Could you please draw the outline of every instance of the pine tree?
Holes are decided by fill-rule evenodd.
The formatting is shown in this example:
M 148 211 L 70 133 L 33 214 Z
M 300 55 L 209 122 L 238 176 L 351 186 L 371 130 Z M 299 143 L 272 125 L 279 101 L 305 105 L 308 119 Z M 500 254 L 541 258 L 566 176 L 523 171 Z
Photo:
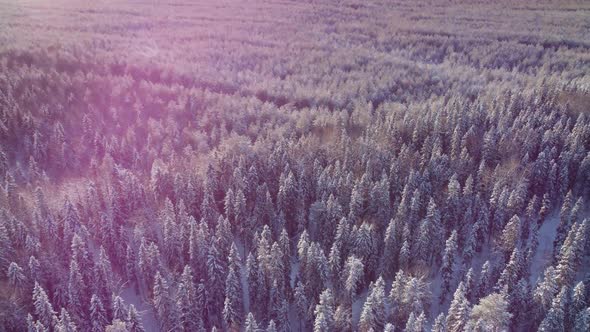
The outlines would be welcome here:
M 65 309 L 66 308 L 62 308 L 61 311 L 58 323 L 55 327 L 55 331 L 58 332 L 76 332 L 77 330 L 76 324 L 74 322 L 70 317 L 68 313 Z
M 566 236 L 568 231 L 571 224 L 570 220 L 573 201 L 573 196 L 571 191 L 569 191 L 566 196 L 562 205 L 559 216 L 560 220 L 558 226 L 556 236 L 553 244 L 554 248 L 554 257 L 558 253 L 563 242 Z
M 176 303 L 179 313 L 179 324 L 182 329 L 186 331 L 195 331 L 199 325 L 201 318 L 198 311 L 203 309 L 197 306 L 196 289 L 193 280 L 192 270 L 189 265 L 185 265 L 182 275 L 181 275 L 176 296 Z
M 532 293 L 528 282 L 528 278 L 521 278 L 508 295 L 509 305 L 509 311 L 514 315 L 512 320 L 513 324 L 517 325 L 528 319 L 531 313 L 530 310 L 531 301 L 532 297 Z M 508 289 L 504 289 L 501 295 L 506 295 L 504 291 Z
M 317 298 L 327 282 L 328 273 L 329 271 L 327 258 L 325 256 L 323 251 L 317 243 L 314 242 L 309 246 L 306 261 L 307 262 L 305 270 L 303 271 L 305 275 L 304 281 L 309 293 L 311 298 Z
M 259 271 L 257 261 L 255 256 L 250 252 L 247 257 L 246 262 L 246 276 L 248 287 L 249 299 L 250 307 L 255 306 L 256 304 L 256 296 L 258 293 L 258 277 Z
M 128 244 L 126 249 L 125 264 L 125 276 L 128 282 L 135 282 L 137 279 L 136 274 L 137 276 L 136 265 L 136 259 L 135 254 L 131 245 Z
M 374 224 L 365 222 L 358 227 L 357 232 L 353 232 L 354 236 L 352 252 L 358 257 L 359 257 L 365 266 L 365 273 L 368 278 L 374 278 L 378 265 L 378 253 L 379 249 L 378 246 L 376 228 Z
M 72 260 L 70 266 L 70 272 L 68 282 L 67 294 L 68 302 L 68 306 L 69 312 L 71 312 L 77 321 L 82 319 L 84 315 L 83 307 L 82 303 L 84 302 L 85 296 L 85 290 L 83 278 L 77 265 L 76 260 Z
M 103 305 L 99 297 L 93 294 L 91 298 L 90 305 L 90 330 L 93 332 L 103 332 L 108 323 L 107 315 Z
M 521 219 L 515 214 L 509 221 L 503 229 L 500 241 L 500 246 L 502 250 L 506 256 L 513 251 L 516 246 L 521 235 Z
M 282 264 L 284 276 L 283 277 L 286 282 L 286 286 L 289 293 L 291 289 L 291 285 L 290 281 L 291 277 L 291 246 L 289 236 L 286 229 L 282 229 L 281 233 L 277 242 L 281 250 L 280 251 L 282 254 Z
M 505 268 L 502 272 L 498 281 L 496 289 L 500 290 L 506 287 L 511 290 L 521 276 L 523 268 L 523 260 L 522 255 L 519 249 L 515 248 L 513 251 L 509 261 Z
M 349 256 L 345 264 L 345 271 L 346 271 L 344 284 L 347 295 L 350 300 L 354 301 L 358 290 L 362 283 L 364 276 L 364 266 L 361 260 L 354 256 Z
M 399 265 L 400 269 L 407 269 L 410 267 L 411 263 L 411 256 L 410 245 L 408 241 L 409 240 L 405 240 L 400 250 L 399 257 Z
M 311 304 L 307 296 L 304 284 L 300 281 L 296 285 L 294 292 L 294 296 L 297 313 L 304 327 L 311 320 L 310 309 Z
M 218 250 L 214 241 L 209 248 L 209 251 L 207 257 L 207 287 L 209 294 L 208 308 L 209 312 L 222 312 L 224 299 L 224 284 L 226 277 L 226 270 L 225 265 Z
M 453 332 L 457 332 L 462 331 L 467 324 L 470 312 L 470 304 L 465 295 L 464 285 L 462 281 L 455 291 L 453 299 L 450 306 L 446 320 L 446 324 L 448 331 Z
M 335 330 L 340 331 L 352 331 L 354 328 L 352 320 L 352 310 L 351 305 L 345 304 L 340 304 L 336 309 L 334 315 L 334 326 Z
M 110 302 L 114 283 L 112 276 L 113 275 L 112 266 L 104 248 L 105 247 L 100 246 L 99 253 L 97 261 L 94 267 L 94 272 L 93 281 L 94 279 L 93 290 L 94 294 L 96 294 L 102 302 L 106 304 L 107 308 L 110 306 Z
M 574 331 L 586 331 L 590 330 L 590 308 L 586 308 L 577 314 L 575 319 L 573 332 Z
M 154 279 L 153 296 L 153 302 L 156 314 L 159 319 L 161 329 L 166 330 L 173 328 L 176 322 L 175 317 L 175 309 L 172 303 L 172 299 L 169 288 L 168 283 L 161 275 L 159 271 L 157 271 Z
M 394 274 L 398 267 L 398 261 L 400 246 L 398 240 L 397 218 L 390 219 L 390 221 L 385 233 L 384 237 L 383 252 L 381 256 L 381 260 L 380 265 L 381 274 L 387 277 L 393 277 Z
M 133 304 L 130 304 L 127 319 L 127 328 L 129 332 L 143 332 L 145 331 L 142 324 L 138 314 Z
M 259 332 L 258 324 L 257 323 L 252 313 L 248 313 L 245 323 L 245 332 Z
M 444 313 L 440 313 L 436 318 L 432 326 L 431 331 L 434 332 L 445 332 L 446 330 L 446 319 L 444 315 Z
M 271 320 L 268 325 L 266 331 L 267 332 L 277 332 L 277 328 L 275 323 L 274 320 Z
M 33 293 L 33 302 L 35 310 L 35 314 L 40 322 L 47 327 L 52 327 L 57 324 L 57 320 L 56 313 L 53 308 L 45 291 L 36 281 L 35 283 Z
M 227 326 L 231 329 L 237 329 L 241 325 L 243 312 L 243 298 L 241 284 L 236 272 L 234 270 L 233 266 L 230 266 L 226 280 L 225 287 L 225 299 L 223 311 L 223 316 Z
M 447 240 L 445 245 L 445 249 L 443 257 L 443 262 L 441 267 L 442 281 L 442 286 L 443 290 L 441 293 L 441 304 L 446 297 L 446 296 L 450 290 L 451 282 L 453 277 L 454 267 L 455 258 L 457 254 L 457 233 L 455 229 Z
M 128 309 L 126 304 L 125 304 L 123 299 L 120 296 L 112 294 L 112 314 L 113 320 L 118 319 L 122 321 L 125 321 L 127 317 L 128 313 Z
M 581 281 L 576 284 L 576 285 L 573 290 L 572 298 L 571 311 L 574 316 L 578 313 L 582 311 L 588 304 L 586 298 L 586 288 L 584 284 L 585 283 Z
M 26 278 L 23 272 L 23 268 L 19 267 L 17 263 L 13 262 L 11 262 L 8 268 L 8 272 L 7 273 L 10 285 L 16 288 L 20 288 L 23 284 L 25 282 Z
M 427 210 L 427 214 L 420 226 L 419 232 L 419 236 L 417 245 L 418 255 L 425 263 L 431 263 L 433 258 L 435 257 L 435 253 L 437 253 L 441 250 L 437 250 L 441 245 L 438 239 L 442 238 L 442 232 L 441 217 L 433 198 L 430 198 Z
M 421 332 L 425 331 L 426 319 L 424 312 L 422 312 L 417 316 L 412 312 L 406 323 L 406 326 L 405 331 L 408 332 Z
M 375 330 L 375 331 L 383 329 L 386 317 L 385 300 L 385 286 L 383 278 L 381 276 L 370 288 L 370 292 L 363 306 L 359 323 L 359 329 L 363 331 L 367 331 L 371 329 Z
M 475 293 L 476 288 L 475 279 L 473 271 L 473 268 L 469 268 L 463 279 L 463 280 L 465 287 L 465 293 L 466 297 L 470 302 L 473 301 Z
M 328 332 L 333 331 L 334 317 L 335 310 L 334 305 L 334 298 L 331 289 L 326 289 L 321 293 L 319 298 L 319 302 L 316 306 L 314 313 L 316 317 L 314 323 L 313 332 Z
M 550 308 L 547 314 L 541 323 L 539 327 L 539 331 L 563 331 L 565 326 L 565 320 L 567 299 L 568 295 L 567 288 L 563 287 L 559 293 L 553 300 Z
M 553 299 L 559 290 L 556 279 L 556 274 L 555 270 L 552 266 L 548 266 L 544 272 L 544 275 L 542 280 L 538 282 L 533 294 L 533 299 L 537 306 L 540 313 L 544 315 L 545 312 L 549 309 Z

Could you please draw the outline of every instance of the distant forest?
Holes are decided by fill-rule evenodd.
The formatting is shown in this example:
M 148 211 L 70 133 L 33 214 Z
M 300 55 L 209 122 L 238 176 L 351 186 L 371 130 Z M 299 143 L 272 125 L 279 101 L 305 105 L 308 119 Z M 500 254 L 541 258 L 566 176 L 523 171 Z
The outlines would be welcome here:
M 590 331 L 590 3 L 583 1 L 417 1 L 289 0 L 151 1 L 0 0 L 0 331 L 40 332 L 241 331 L 387 332 Z

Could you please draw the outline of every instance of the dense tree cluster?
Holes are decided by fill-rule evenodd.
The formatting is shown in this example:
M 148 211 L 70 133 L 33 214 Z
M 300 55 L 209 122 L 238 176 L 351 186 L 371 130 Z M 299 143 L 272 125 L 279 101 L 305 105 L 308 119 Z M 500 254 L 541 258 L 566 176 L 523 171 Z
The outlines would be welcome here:
M 519 20 L 534 17 L 534 9 L 558 9 L 546 4 L 525 8 L 510 3 L 505 17 L 492 16 L 487 30 L 468 22 L 486 17 L 486 5 L 451 4 L 441 18 L 434 4 L 413 5 L 320 0 L 307 3 L 233 2 L 220 5 L 180 3 L 188 8 L 184 16 L 165 4 L 145 8 L 123 3 L 106 8 L 58 3 L 50 5 L 64 20 L 55 20 L 40 7 L 22 19 L 19 5 L 2 4 L 0 16 L 8 21 L 0 48 L 0 220 L 0 330 L 57 331 L 359 331 L 495 331 L 504 330 L 587 331 L 590 326 L 590 239 L 588 204 L 590 181 L 590 85 L 587 35 L 590 31 L 576 11 L 563 11 L 547 20 L 563 28 L 543 34 Z M 508 21 L 521 35 L 497 28 Z

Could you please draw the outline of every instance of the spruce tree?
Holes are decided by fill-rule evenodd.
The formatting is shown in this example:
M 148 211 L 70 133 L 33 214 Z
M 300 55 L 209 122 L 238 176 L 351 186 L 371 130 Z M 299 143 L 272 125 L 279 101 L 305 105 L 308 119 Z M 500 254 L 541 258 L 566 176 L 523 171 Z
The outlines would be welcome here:
M 103 305 L 100 299 L 97 295 L 93 294 L 91 298 L 90 305 L 90 330 L 93 332 L 103 332 L 108 323 L 107 315 Z
M 463 331 L 468 321 L 469 316 L 471 308 L 469 302 L 465 296 L 465 291 L 463 282 L 461 282 L 457 288 L 455 292 L 447 315 L 446 322 L 446 326 L 449 332 L 458 332 Z
M 45 326 L 51 328 L 57 324 L 57 320 L 56 313 L 53 309 L 52 305 L 44 289 L 40 286 L 38 282 L 35 282 L 33 293 L 33 302 L 35 310 L 35 314 L 39 321 Z

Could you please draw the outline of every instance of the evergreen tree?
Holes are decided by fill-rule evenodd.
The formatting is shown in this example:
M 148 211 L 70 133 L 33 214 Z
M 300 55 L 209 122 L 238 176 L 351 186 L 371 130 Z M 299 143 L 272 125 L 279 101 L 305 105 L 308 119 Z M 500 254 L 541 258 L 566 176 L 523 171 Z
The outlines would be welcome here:
M 300 281 L 296 285 L 294 292 L 294 296 L 297 313 L 304 327 L 311 320 L 310 309 L 310 302 L 307 296 L 304 284 Z
M 425 331 L 426 319 L 424 312 L 417 316 L 412 312 L 406 323 L 406 326 L 405 331 L 408 332 L 421 332 Z
M 37 317 L 40 323 L 47 327 L 51 327 L 57 325 L 57 320 L 56 313 L 53 308 L 45 291 L 36 281 L 35 283 L 33 293 L 33 302 L 35 310 L 35 314 Z
M 383 278 L 381 276 L 370 288 L 370 292 L 363 306 L 359 323 L 359 330 L 366 331 L 372 329 L 376 331 L 384 328 L 386 316 L 385 301 L 385 287 Z
M 224 290 L 224 282 L 226 278 L 226 270 L 225 265 L 218 250 L 214 242 L 210 245 L 207 257 L 207 288 L 209 293 L 208 306 L 209 312 L 222 312 L 223 308 Z
M 345 277 L 345 289 L 349 298 L 354 301 L 360 286 L 361 286 L 364 276 L 364 266 L 361 260 L 354 256 L 349 256 L 345 264 L 345 268 L 346 272 Z
M 558 253 L 563 242 L 571 225 L 570 220 L 571 213 L 573 201 L 573 196 L 571 191 L 569 191 L 564 199 L 560 212 L 559 218 L 559 222 L 555 239 L 553 244 L 554 248 L 554 257 Z
M 175 309 L 173 306 L 172 299 L 169 288 L 168 283 L 161 275 L 159 271 L 157 271 L 154 279 L 153 296 L 153 302 L 156 314 L 159 319 L 161 329 L 168 330 L 175 327 L 176 323 L 175 314 Z
M 565 326 L 565 320 L 567 299 L 568 295 L 567 288 L 563 287 L 559 293 L 555 297 L 552 301 L 551 306 L 547 314 L 541 323 L 539 327 L 539 331 L 563 331 Z
M 446 326 L 448 331 L 455 332 L 463 331 L 468 321 L 469 316 L 471 308 L 469 302 L 465 296 L 465 291 L 463 282 L 461 282 L 455 291 L 453 299 L 450 306 L 446 320 Z
M 573 332 L 574 331 L 588 331 L 590 328 L 590 308 L 586 308 L 577 314 L 575 319 Z
M 84 315 L 83 305 L 82 304 L 85 298 L 85 290 L 83 278 L 77 265 L 76 260 L 72 260 L 70 266 L 70 272 L 68 282 L 67 295 L 69 312 L 72 313 L 76 321 L 80 321 L 83 319 Z
M 441 304 L 446 297 L 446 293 L 447 295 L 450 290 L 451 283 L 453 276 L 454 270 L 454 266 L 455 258 L 457 254 L 457 232 L 454 230 L 446 242 L 441 269 L 442 281 Z
M 503 229 L 500 241 L 500 246 L 503 252 L 507 255 L 514 250 L 518 243 L 518 241 L 521 235 L 521 219 L 515 214 L 509 221 Z
M 436 248 L 440 248 L 438 239 L 442 237 L 442 232 L 441 217 L 433 198 L 430 198 L 427 210 L 427 214 L 420 225 L 418 242 L 417 244 L 418 256 L 426 263 L 431 263 L 436 253 L 440 251 Z
M 138 314 L 133 304 L 130 304 L 127 319 L 127 328 L 129 332 L 143 332 L 145 331 L 142 324 Z
M 113 320 L 120 319 L 118 320 L 125 321 L 128 315 L 128 309 L 124 301 L 120 296 L 112 294 L 112 314 Z
M 259 271 L 257 261 L 255 256 L 251 253 L 249 253 L 246 260 L 246 276 L 248 287 L 249 299 L 250 307 L 256 306 L 256 296 L 258 293 L 258 277 Z
M 271 320 L 268 325 L 266 331 L 267 332 L 277 332 L 277 328 L 275 323 L 274 320 Z
M 398 219 L 394 218 L 395 219 L 391 219 L 385 232 L 383 248 L 383 252 L 381 256 L 381 271 L 384 276 L 388 277 L 392 277 L 397 270 L 398 264 L 399 251 L 401 247 L 399 244 L 398 229 Z
M 230 266 L 225 285 L 225 299 L 223 311 L 223 317 L 229 329 L 237 329 L 241 324 L 242 319 L 243 305 L 242 301 L 243 297 L 242 293 L 241 284 L 236 272 L 232 266 Z
M 58 323 L 55 327 L 55 331 L 58 332 L 76 332 L 77 330 L 76 324 L 74 322 L 70 317 L 68 313 L 65 309 L 66 308 L 62 308 L 61 311 Z
M 259 332 L 258 324 L 257 323 L 252 313 L 248 313 L 245 323 L 245 332 Z
M 350 305 L 346 304 L 342 304 L 337 307 L 334 316 L 334 326 L 337 331 L 352 331 L 354 328 L 352 320 L 352 309 Z
M 99 297 L 93 294 L 91 298 L 90 305 L 90 330 L 93 332 L 103 332 L 108 323 L 106 312 L 102 303 Z
M 193 280 L 192 270 L 189 265 L 185 265 L 178 287 L 176 297 L 176 304 L 179 314 L 179 326 L 185 331 L 195 331 L 202 323 L 199 311 L 203 309 L 198 307 L 196 289 Z
M 440 313 L 436 318 L 432 326 L 431 331 L 434 332 L 442 332 L 446 331 L 446 319 L 443 313 Z
M 498 281 L 497 285 L 497 289 L 501 290 L 506 287 L 511 290 L 521 276 L 521 271 L 523 270 L 522 255 L 519 249 L 515 248 L 513 251 L 509 261 L 505 268 L 502 272 Z
M 8 268 L 8 272 L 7 273 L 10 285 L 16 288 L 20 288 L 23 284 L 26 278 L 23 272 L 23 268 L 19 267 L 17 263 L 13 262 L 11 262 Z
M 335 310 L 334 305 L 334 298 L 331 289 L 326 289 L 321 293 L 319 298 L 319 302 L 316 306 L 314 313 L 315 314 L 315 318 L 313 330 L 315 332 L 328 332 L 333 331 L 334 317 Z
M 544 273 L 543 279 L 538 282 L 533 294 L 533 299 L 538 309 L 542 315 L 550 308 L 553 299 L 559 290 L 556 279 L 556 274 L 555 270 L 552 266 L 548 266 Z

